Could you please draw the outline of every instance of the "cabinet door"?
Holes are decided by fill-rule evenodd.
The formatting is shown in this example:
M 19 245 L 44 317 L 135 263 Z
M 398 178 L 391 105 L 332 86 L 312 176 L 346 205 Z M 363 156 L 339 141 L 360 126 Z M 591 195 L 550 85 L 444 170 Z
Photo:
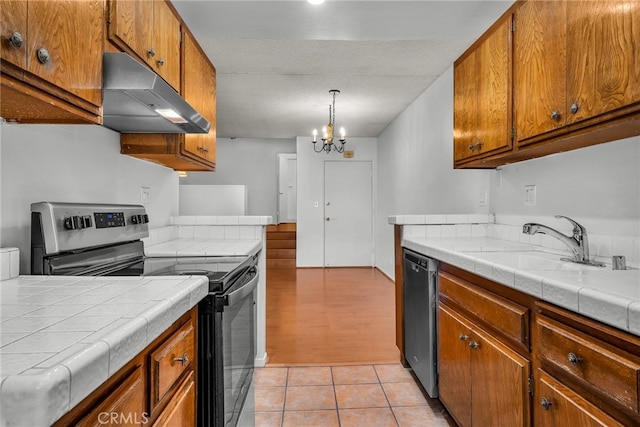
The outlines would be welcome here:
M 515 15 L 514 50 L 514 103 L 517 140 L 521 141 L 565 125 L 566 118 L 565 99 L 566 64 L 566 3 L 554 1 L 526 1 L 517 10 Z
M 148 420 L 148 415 L 144 411 L 144 384 L 142 374 L 142 368 L 138 367 L 100 404 L 95 408 L 77 424 L 78 427 L 101 426 L 107 425 L 130 426 L 140 426 L 146 424 Z
M 153 426 L 172 427 L 182 426 L 187 427 L 196 425 L 195 420 L 196 416 L 195 407 L 195 376 L 193 371 L 191 371 L 169 403 L 165 409 L 160 415 Z
M 3 1 L 0 11 L 0 21 L 1 55 L 2 61 L 6 61 L 15 65 L 24 70 L 26 68 L 27 36 L 27 4 L 26 0 L 12 0 L 10 1 Z M 13 43 L 10 43 L 10 38 L 15 34 Z
M 607 415 L 598 408 L 587 401 L 579 395 L 550 376 L 539 370 L 540 375 L 535 386 L 537 398 L 535 413 L 535 425 L 540 427 L 567 426 L 595 427 L 600 426 L 618 426 L 622 425 Z
M 153 39 L 154 21 L 153 23 L 154 1 L 124 0 L 111 0 L 110 5 L 109 38 L 122 48 L 127 47 L 145 60 L 149 60 L 151 51 L 154 43 Z
M 27 70 L 31 73 L 58 87 L 62 88 L 99 107 L 102 101 L 102 63 L 103 41 L 103 19 L 104 15 L 103 0 L 63 0 L 53 1 L 37 0 L 28 2 L 28 47 Z
M 511 92 L 510 88 L 511 80 L 510 66 L 511 62 L 511 16 L 500 24 L 478 48 L 478 66 L 476 76 L 478 80 L 478 113 L 477 136 L 480 146 L 476 146 L 476 152 L 480 154 L 511 146 L 510 132 L 511 118 Z
M 474 51 L 461 61 L 455 65 L 454 72 L 454 161 L 458 161 L 463 160 L 476 154 L 475 150 L 477 127 L 477 113 L 478 109 L 477 100 L 477 95 L 478 91 L 476 75 L 477 71 L 477 53 Z
M 211 131 L 207 134 L 186 134 L 184 144 L 185 151 L 215 165 L 216 147 L 216 81 L 215 70 L 190 34 L 186 31 L 183 43 L 184 53 L 183 60 L 184 66 L 189 72 L 183 73 L 183 96 L 191 105 L 211 123 Z
M 153 46 L 156 52 L 153 58 L 149 57 L 147 60 L 157 73 L 177 91 L 180 91 L 180 47 L 181 29 L 180 22 L 169 6 L 164 0 L 154 1 L 154 41 Z
M 623 0 L 596 0 L 594 1 L 567 2 L 567 62 L 568 82 L 567 86 L 568 122 L 573 123 L 615 110 L 624 106 L 640 101 L 640 8 L 637 3 Z M 574 103 L 576 108 L 570 109 Z
M 472 383 L 469 340 L 471 335 L 469 328 L 453 313 L 451 309 L 440 303 L 439 307 L 438 328 L 438 344 L 439 358 L 438 362 L 439 380 L 439 397 L 459 425 L 463 427 L 471 426 L 471 389 Z
M 471 347 L 471 362 L 472 414 L 473 426 L 529 426 L 529 403 L 528 384 L 530 373 L 530 362 L 491 336 L 478 330 L 472 330 L 470 341 Z

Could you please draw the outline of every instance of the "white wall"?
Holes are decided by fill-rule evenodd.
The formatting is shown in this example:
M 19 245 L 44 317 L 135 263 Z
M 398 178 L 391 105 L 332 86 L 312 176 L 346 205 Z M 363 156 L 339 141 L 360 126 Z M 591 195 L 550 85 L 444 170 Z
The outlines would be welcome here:
M 277 158 L 277 153 L 296 153 L 295 139 L 262 139 L 240 138 L 236 139 L 220 138 L 217 141 L 217 164 L 215 172 L 188 172 L 188 176 L 180 179 L 180 185 L 246 185 L 248 194 L 247 205 L 247 215 L 269 215 L 277 219 L 277 199 L 278 195 L 277 180 L 278 167 Z
M 377 138 L 359 138 L 355 137 L 347 139 L 346 150 L 353 150 L 355 154 L 353 159 L 346 159 L 340 154 L 333 151 L 329 154 L 314 152 L 310 136 L 297 137 L 297 185 L 298 189 L 297 210 L 297 266 L 302 267 L 322 267 L 324 262 L 323 258 L 324 252 L 323 242 L 324 226 L 324 160 L 342 160 L 346 161 L 369 160 L 373 161 L 374 175 L 374 205 L 377 184 L 376 179 Z M 378 221 L 374 214 L 374 224 Z M 318 207 L 314 206 L 318 201 Z
M 21 274 L 28 274 L 30 270 L 30 203 L 42 201 L 69 202 L 94 202 L 140 204 L 140 187 L 148 187 L 150 191 L 150 202 L 147 208 L 152 228 L 167 225 L 170 217 L 178 214 L 178 180 L 176 172 L 168 168 L 120 154 L 119 134 L 99 126 L 26 125 L 2 124 L 0 128 L 0 175 L 1 179 L 0 208 L 0 247 L 14 246 L 20 248 Z
M 393 249 L 393 227 L 387 223 L 388 216 L 395 214 L 474 213 L 488 213 L 490 208 L 478 206 L 480 191 L 490 190 L 490 172 L 479 170 L 453 170 L 453 72 L 451 67 L 438 79 L 378 136 L 378 201 L 376 211 L 375 243 L 376 247 L 376 266 L 392 278 L 394 276 Z
M 539 221 L 550 221 L 552 215 L 559 214 L 571 217 L 585 226 L 589 232 L 616 235 L 640 237 L 640 136 L 621 140 L 504 166 L 500 170 L 492 171 L 491 200 L 491 210 L 496 213 L 498 221 L 509 222 L 509 216 L 519 221 L 542 217 Z M 524 201 L 524 185 L 536 185 L 536 206 L 525 206 Z M 502 174 L 502 185 L 499 181 Z M 572 228 L 565 223 L 566 228 Z

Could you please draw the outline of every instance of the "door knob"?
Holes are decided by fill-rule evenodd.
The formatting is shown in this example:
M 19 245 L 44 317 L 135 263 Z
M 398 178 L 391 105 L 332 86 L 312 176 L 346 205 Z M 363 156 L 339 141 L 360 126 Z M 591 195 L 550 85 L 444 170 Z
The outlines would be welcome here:
M 329 217 L 326 217 L 326 220 L 327 222 L 331 220 L 330 219 Z

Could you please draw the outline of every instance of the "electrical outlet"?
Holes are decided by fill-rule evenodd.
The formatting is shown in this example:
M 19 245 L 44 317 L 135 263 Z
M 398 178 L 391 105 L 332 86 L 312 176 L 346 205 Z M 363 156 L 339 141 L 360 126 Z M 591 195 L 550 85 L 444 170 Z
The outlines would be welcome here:
M 535 206 L 536 204 L 536 185 L 525 185 L 524 190 L 524 204 L 527 206 Z
M 482 207 L 486 207 L 487 206 L 488 198 L 488 194 L 487 190 L 485 190 L 480 192 L 478 202 L 478 206 Z
M 140 187 L 140 202 L 142 205 L 146 205 L 150 203 L 150 188 L 146 187 Z

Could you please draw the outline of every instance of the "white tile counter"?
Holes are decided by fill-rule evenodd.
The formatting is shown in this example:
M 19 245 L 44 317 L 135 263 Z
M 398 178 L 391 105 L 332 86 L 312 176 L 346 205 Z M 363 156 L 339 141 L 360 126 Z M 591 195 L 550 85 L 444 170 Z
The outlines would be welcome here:
M 539 250 L 539 246 L 487 237 L 437 238 L 407 236 L 402 239 L 402 246 L 454 266 L 458 267 L 553 304 L 560 306 L 636 335 L 640 336 L 640 269 L 613 271 L 610 266 L 601 268 L 595 267 L 582 267 L 577 264 L 559 262 L 561 254 Z
M 186 257 L 191 256 L 203 256 L 207 257 L 222 256 L 246 256 L 256 254 L 262 247 L 262 239 L 214 239 L 200 240 L 192 238 L 178 238 L 176 239 L 153 245 L 145 245 L 145 255 L 151 257 L 174 256 Z
M 172 324 L 208 294 L 208 284 L 204 276 L 129 277 L 21 276 L 0 282 L 1 311 L 0 336 L 0 385 L 1 406 L 0 425 L 5 426 L 32 426 L 50 425 L 76 405 L 133 358 Z

